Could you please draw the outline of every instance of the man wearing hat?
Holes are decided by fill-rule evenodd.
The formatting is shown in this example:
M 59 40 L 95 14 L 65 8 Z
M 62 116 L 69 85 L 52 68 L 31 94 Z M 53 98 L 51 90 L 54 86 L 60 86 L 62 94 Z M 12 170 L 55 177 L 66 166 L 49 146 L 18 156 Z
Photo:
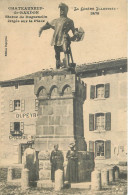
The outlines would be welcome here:
M 51 165 L 51 180 L 54 181 L 55 179 L 55 171 L 59 169 L 63 170 L 63 167 L 64 159 L 62 151 L 58 150 L 59 147 L 58 144 L 55 144 L 54 147 L 54 149 L 51 153 L 50 159 Z
M 65 56 L 66 66 L 67 68 L 69 64 L 69 48 L 71 41 L 70 36 L 69 38 L 68 32 L 71 30 L 74 36 L 73 37 L 73 39 L 75 39 L 74 37 L 77 36 L 78 31 L 75 29 L 73 20 L 67 17 L 68 10 L 68 6 L 66 4 L 62 3 L 61 2 L 59 6 L 60 10 L 60 17 L 51 21 L 52 22 L 48 22 L 42 27 L 41 28 L 39 32 L 39 38 L 43 30 L 46 30 L 51 28 L 54 29 L 54 32 L 52 40 L 51 45 L 54 46 L 56 62 L 56 68 L 59 69 L 61 65 L 60 58 L 60 52 L 64 52 Z

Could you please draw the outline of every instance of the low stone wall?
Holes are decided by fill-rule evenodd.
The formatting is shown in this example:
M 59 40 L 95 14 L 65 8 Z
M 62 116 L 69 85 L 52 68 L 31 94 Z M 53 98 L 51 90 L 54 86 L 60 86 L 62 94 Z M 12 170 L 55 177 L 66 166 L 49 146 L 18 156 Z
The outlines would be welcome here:
M 0 182 L 5 181 L 7 181 L 7 176 L 8 168 L 0 168 Z
M 0 167 L 0 182 L 5 181 L 7 181 L 8 167 Z M 22 168 L 15 168 L 14 166 L 13 171 L 13 179 L 20 179 L 21 178 L 21 174 Z

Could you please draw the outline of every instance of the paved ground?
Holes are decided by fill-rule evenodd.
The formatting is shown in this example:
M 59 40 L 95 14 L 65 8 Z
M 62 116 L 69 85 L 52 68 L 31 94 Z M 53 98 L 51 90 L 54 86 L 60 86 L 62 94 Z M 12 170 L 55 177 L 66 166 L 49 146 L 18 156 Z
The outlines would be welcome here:
M 0 182 L 0 195 L 69 195 L 67 194 L 77 195 L 81 194 L 82 195 L 127 195 L 127 183 L 126 179 L 121 179 L 118 181 L 113 183 L 113 185 L 109 185 L 108 188 L 104 189 L 100 191 L 95 192 L 91 190 L 87 190 L 73 189 L 65 189 L 60 192 L 56 192 L 53 190 L 48 190 L 50 189 L 45 190 L 43 189 L 39 189 L 35 187 L 33 187 L 25 191 L 22 191 L 20 187 L 14 186 L 13 187 L 8 185 L 4 182 Z

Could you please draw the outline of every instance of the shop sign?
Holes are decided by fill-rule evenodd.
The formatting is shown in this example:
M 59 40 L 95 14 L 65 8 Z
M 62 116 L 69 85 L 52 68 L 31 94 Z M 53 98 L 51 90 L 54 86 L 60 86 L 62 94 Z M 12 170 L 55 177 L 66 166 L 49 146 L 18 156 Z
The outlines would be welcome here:
M 27 135 L 19 136 L 15 136 L 9 135 L 9 139 L 12 140 L 20 140 L 27 139 Z
M 15 118 L 19 119 L 30 118 L 37 118 L 37 113 L 19 113 L 21 114 L 17 113 L 15 116 Z

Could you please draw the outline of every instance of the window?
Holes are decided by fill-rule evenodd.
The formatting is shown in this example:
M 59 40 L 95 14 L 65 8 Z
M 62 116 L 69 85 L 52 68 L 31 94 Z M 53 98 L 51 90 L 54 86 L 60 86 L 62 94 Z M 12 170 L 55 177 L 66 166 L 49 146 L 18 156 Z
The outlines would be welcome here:
M 95 86 L 93 85 L 90 86 L 90 99 L 101 98 L 108 98 L 110 95 L 110 84 L 108 83 L 106 84 L 99 84 Z
M 20 131 L 20 122 L 14 122 L 14 131 L 18 131 L 16 132 Z
M 22 136 L 22 135 L 24 132 L 24 123 L 22 122 L 11 122 L 10 125 L 10 134 L 13 136 Z
M 104 130 L 105 128 L 105 117 L 104 113 L 98 113 L 100 114 L 96 114 L 95 117 L 96 121 L 95 119 L 96 126 L 96 130 Z
M 96 98 L 104 98 L 104 85 L 97 85 L 96 88 Z
M 19 110 L 24 111 L 25 109 L 25 100 L 10 100 L 9 103 L 9 108 L 10 112 L 17 111 L 15 110 L 21 111 Z
M 111 113 L 109 112 L 107 113 L 103 113 L 89 114 L 89 131 L 101 130 L 105 130 L 107 131 L 111 130 Z
M 14 100 L 14 110 L 20 110 L 20 100 Z
M 89 141 L 89 150 L 90 152 L 94 152 L 94 155 L 97 159 L 98 157 L 100 158 L 104 157 L 105 158 L 111 158 L 111 141 L 109 140 L 105 141 L 101 140 L 98 140 L 94 141 Z
M 95 144 L 95 156 L 104 156 L 104 141 L 96 141 Z

